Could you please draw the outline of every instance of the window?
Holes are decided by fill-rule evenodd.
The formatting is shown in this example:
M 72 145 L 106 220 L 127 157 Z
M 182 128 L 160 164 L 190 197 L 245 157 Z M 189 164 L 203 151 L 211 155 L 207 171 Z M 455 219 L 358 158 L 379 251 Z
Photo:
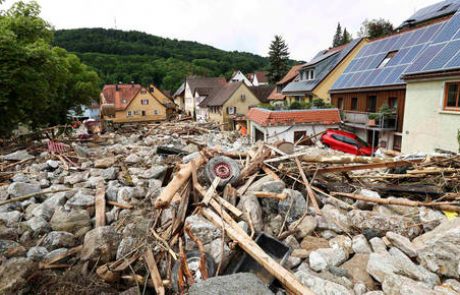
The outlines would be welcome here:
M 377 97 L 375 96 L 368 96 L 367 99 L 367 112 L 372 112 L 372 113 L 376 112 L 377 105 L 376 107 L 377 100 Z
M 390 51 L 379 65 L 378 68 L 382 68 L 386 66 L 392 58 L 396 55 L 397 51 L 392 51 L 391 53 Z
M 310 70 L 309 72 L 310 72 L 309 80 L 313 80 L 314 78 L 314 70 Z
M 148 105 L 149 104 L 149 100 L 147 99 L 142 99 L 141 101 L 141 105 Z
M 302 97 L 298 96 L 295 96 L 295 101 L 300 103 L 301 101 L 302 103 Z
M 344 106 L 344 101 L 343 97 L 339 97 L 338 99 L 337 106 L 338 109 L 343 110 Z
M 351 110 L 356 111 L 358 110 L 358 98 L 356 97 L 352 97 L 351 102 Z
M 457 82 L 453 83 L 446 83 L 445 90 L 444 105 L 444 110 L 460 111 L 460 103 L 459 96 L 460 82 Z
M 134 111 L 134 115 L 137 116 L 138 116 L 142 113 L 139 111 Z
M 154 110 L 154 115 L 158 115 L 161 113 L 157 110 Z
M 402 141 L 402 136 L 400 135 L 396 135 L 396 133 L 393 137 L 393 149 L 397 151 L 401 151 Z
M 142 116 L 146 116 L 146 112 L 144 111 L 142 111 Z
M 345 143 L 348 144 L 355 146 L 359 148 L 360 146 L 360 144 L 355 140 L 351 138 L 344 136 L 336 134 L 333 134 L 332 137 L 337 140 Z
M 246 95 L 245 94 L 241 94 L 240 98 L 242 102 L 243 100 L 243 103 L 246 99 Z
M 388 103 L 388 105 L 391 109 L 396 110 L 398 107 L 398 101 L 397 97 L 390 97 Z
M 131 111 L 127 111 L 127 117 L 131 117 L 132 116 L 132 112 Z

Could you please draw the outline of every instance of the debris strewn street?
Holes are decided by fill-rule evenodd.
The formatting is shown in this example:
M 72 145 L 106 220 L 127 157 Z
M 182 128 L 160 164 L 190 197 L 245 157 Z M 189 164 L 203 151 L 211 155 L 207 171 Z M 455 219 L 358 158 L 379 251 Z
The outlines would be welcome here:
M 432 294 L 458 294 L 460 290 L 460 224 L 459 211 L 460 157 L 456 155 L 397 155 L 380 151 L 381 156 L 372 158 L 345 154 L 325 148 L 316 140 L 309 146 L 293 146 L 282 142 L 270 144 L 259 142 L 252 145 L 237 132 L 220 132 L 218 124 L 178 120 L 174 122 L 128 126 L 109 132 L 84 138 L 64 133 L 55 138 L 32 141 L 26 149 L 11 149 L 0 157 L 0 294 L 151 294 L 154 289 L 157 294 L 234 294 L 243 291 L 247 294 L 384 294 Z

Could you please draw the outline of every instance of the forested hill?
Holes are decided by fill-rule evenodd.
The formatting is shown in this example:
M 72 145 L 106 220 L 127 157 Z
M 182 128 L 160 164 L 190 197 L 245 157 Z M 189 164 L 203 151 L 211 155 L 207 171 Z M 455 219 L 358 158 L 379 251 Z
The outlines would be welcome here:
M 92 67 L 99 73 L 103 83 L 115 83 L 119 81 L 128 82 L 133 81 L 146 85 L 152 82 L 161 87 L 168 90 L 175 90 L 187 75 L 219 76 L 224 74 L 228 79 L 234 69 L 239 69 L 246 73 L 267 68 L 268 59 L 254 54 L 233 51 L 229 52 L 195 42 L 164 38 L 140 32 L 97 28 L 82 28 L 84 29 L 56 30 L 54 38 L 54 44 L 77 54 L 83 62 Z

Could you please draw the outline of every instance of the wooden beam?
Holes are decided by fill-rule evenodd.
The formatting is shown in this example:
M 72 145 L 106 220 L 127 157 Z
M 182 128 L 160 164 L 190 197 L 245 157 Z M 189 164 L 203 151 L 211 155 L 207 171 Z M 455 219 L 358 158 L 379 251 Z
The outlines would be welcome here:
M 156 294 L 163 295 L 165 294 L 165 290 L 155 259 L 151 249 L 147 248 L 144 255 L 145 262 L 146 262 L 149 269 L 152 282 L 153 283 Z
M 221 180 L 221 178 L 219 177 L 215 177 L 212 183 L 208 189 L 202 201 L 203 204 L 208 205 L 210 200 L 212 199 L 216 192 L 216 189 L 219 184 Z
M 304 172 L 299 159 L 296 156 L 295 161 L 302 179 L 307 191 L 307 193 L 317 214 L 321 215 L 321 211 L 319 207 L 318 203 L 316 199 L 316 195 L 311 186 Z
M 105 187 L 104 183 L 99 183 L 97 189 L 96 188 L 95 205 L 95 227 L 98 227 L 105 226 L 106 221 L 105 218 L 106 203 L 105 200 Z
M 251 239 L 244 231 L 242 232 L 226 222 L 219 216 L 209 208 L 202 208 L 201 212 L 203 216 L 213 223 L 216 227 L 220 227 L 223 225 L 226 232 L 229 237 L 237 242 L 240 247 L 271 274 L 277 278 L 292 294 L 301 295 L 314 295 L 314 293 L 299 282 L 293 274 L 283 267 L 258 246 L 256 242 Z
M 308 170 L 309 173 L 313 173 L 317 170 L 317 174 L 332 173 L 351 171 L 364 170 L 373 169 L 388 168 L 392 168 L 408 166 L 412 166 L 417 163 L 421 163 L 421 160 L 412 160 L 410 161 L 400 161 L 390 162 L 378 163 L 366 164 L 354 165 L 334 167 L 320 168 L 318 169 Z
M 171 201 L 175 194 L 187 181 L 190 177 L 192 173 L 194 167 L 196 169 L 201 166 L 205 163 L 205 156 L 201 155 L 194 159 L 192 161 L 182 166 L 182 167 L 176 174 L 167 186 L 164 188 L 155 202 L 155 208 L 163 208 L 168 207 Z M 195 162 L 192 165 L 191 162 Z
M 219 203 L 237 217 L 241 217 L 243 213 L 243 212 L 233 205 L 227 201 L 216 194 L 215 194 L 212 199 L 209 200 L 209 204 L 214 207 L 217 204 L 218 208 L 220 206 L 218 203 Z M 199 183 L 193 188 L 204 198 L 205 197 L 207 192 L 205 190 Z
M 253 193 L 256 197 L 263 198 L 271 198 L 279 200 L 285 200 L 287 196 L 287 194 L 285 193 L 278 193 L 268 192 L 264 192 L 260 191 L 262 192 L 253 192 Z

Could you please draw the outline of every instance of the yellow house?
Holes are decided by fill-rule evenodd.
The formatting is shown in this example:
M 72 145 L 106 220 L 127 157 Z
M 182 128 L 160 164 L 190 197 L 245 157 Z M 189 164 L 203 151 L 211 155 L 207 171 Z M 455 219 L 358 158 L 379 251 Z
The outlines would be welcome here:
M 257 97 L 244 82 L 236 82 L 234 83 L 229 83 L 217 89 L 212 93 L 211 93 L 199 104 L 200 110 L 205 110 L 205 115 L 209 121 L 221 123 L 224 130 L 235 130 L 236 124 L 245 125 L 246 123 L 246 116 L 250 108 L 256 106 L 262 102 Z
M 295 79 L 282 89 L 282 94 L 286 96 L 286 101 L 290 104 L 295 101 L 301 103 L 311 102 L 315 99 L 321 99 L 327 103 L 331 102 L 329 91 L 333 85 L 341 75 L 353 59 L 364 46 L 367 42 L 367 39 L 356 39 L 345 45 L 321 51 L 309 62 L 305 64 L 299 69 L 299 73 Z
M 152 85 L 148 88 L 143 87 L 138 84 L 117 84 L 113 85 L 105 85 L 101 94 L 101 114 L 102 118 L 111 120 L 117 123 L 152 121 L 162 121 L 167 119 L 169 114 L 174 108 L 174 103 L 156 87 Z M 112 111 L 107 112 L 108 108 Z

